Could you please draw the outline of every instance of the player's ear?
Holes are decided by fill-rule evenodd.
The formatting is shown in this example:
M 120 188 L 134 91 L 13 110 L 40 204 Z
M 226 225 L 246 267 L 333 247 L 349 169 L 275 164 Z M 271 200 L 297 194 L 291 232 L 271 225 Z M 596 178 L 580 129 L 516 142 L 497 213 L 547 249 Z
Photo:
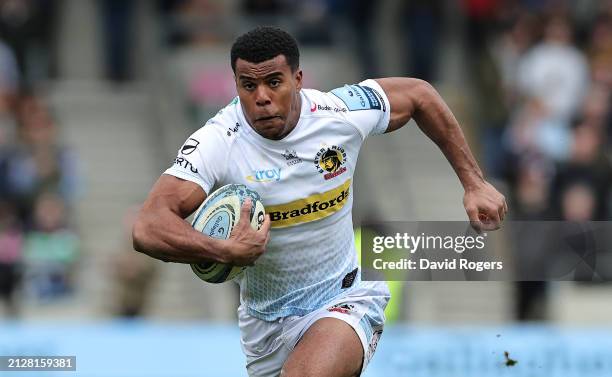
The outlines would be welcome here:
M 302 88 L 302 70 L 298 68 L 294 74 L 294 79 L 296 83 L 296 88 L 297 90 L 301 90 Z

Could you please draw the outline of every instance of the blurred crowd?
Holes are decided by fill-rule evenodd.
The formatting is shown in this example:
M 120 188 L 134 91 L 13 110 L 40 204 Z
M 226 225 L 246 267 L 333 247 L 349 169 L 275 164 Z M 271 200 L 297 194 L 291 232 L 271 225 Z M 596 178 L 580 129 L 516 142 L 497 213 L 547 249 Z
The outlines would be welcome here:
M 568 5 L 549 8 L 530 1 L 530 6 L 513 6 L 495 13 L 497 27 L 488 32 L 490 36 L 475 48 L 472 78 L 476 85 L 479 111 L 475 112 L 481 128 L 483 156 L 488 174 L 510 183 L 513 208 L 513 218 L 517 220 L 609 220 L 612 215 L 608 204 L 611 178 L 610 142 L 607 137 L 612 130 L 610 90 L 612 86 L 612 2 L 594 2 L 580 13 Z
M 24 298 L 44 302 L 69 295 L 73 288 L 71 281 L 80 243 L 70 216 L 76 193 L 76 158 L 67 147 L 63 146 L 52 110 L 40 92 L 41 83 L 54 75 L 53 55 L 54 1 L 16 0 L 1 0 L 0 5 L 0 305 L 9 316 L 18 317 L 20 300 Z
M 612 219 L 612 148 L 612 114 L 610 110 L 612 82 L 612 1 L 574 2 L 555 2 L 533 1 L 516 2 L 466 1 L 468 14 L 468 37 L 472 60 L 470 77 L 475 85 L 477 99 L 474 114 L 478 119 L 482 152 L 481 158 L 489 175 L 508 184 L 512 220 L 608 221 Z M 517 315 L 519 319 L 540 319 L 545 317 L 547 285 L 540 282 L 517 283 Z

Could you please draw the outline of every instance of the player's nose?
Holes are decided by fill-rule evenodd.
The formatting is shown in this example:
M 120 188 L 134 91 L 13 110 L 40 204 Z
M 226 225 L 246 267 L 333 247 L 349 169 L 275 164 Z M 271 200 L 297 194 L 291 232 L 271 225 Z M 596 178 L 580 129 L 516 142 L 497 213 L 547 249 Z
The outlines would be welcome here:
M 271 104 L 271 98 L 268 92 L 265 87 L 260 86 L 256 89 L 255 94 L 255 101 L 258 106 L 266 106 Z

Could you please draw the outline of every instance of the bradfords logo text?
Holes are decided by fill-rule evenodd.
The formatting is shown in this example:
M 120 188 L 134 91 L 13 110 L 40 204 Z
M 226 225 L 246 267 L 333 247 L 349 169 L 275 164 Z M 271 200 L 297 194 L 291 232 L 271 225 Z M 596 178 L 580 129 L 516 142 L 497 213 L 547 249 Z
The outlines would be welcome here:
M 253 174 L 246 177 L 247 180 L 253 182 L 260 182 L 258 183 L 268 182 L 279 181 L 281 177 L 281 167 L 276 169 L 260 170 L 256 170 L 252 172 Z
M 324 174 L 325 181 L 331 179 L 343 173 L 347 170 L 344 165 L 346 161 L 346 153 L 342 147 L 336 146 L 332 146 L 328 148 L 321 148 L 315 157 L 314 163 L 319 173 Z
M 349 196 L 351 180 L 349 179 L 341 185 L 333 189 L 323 193 L 311 195 L 311 196 L 288 203 L 270 206 L 265 206 L 272 222 L 271 226 L 274 228 L 286 227 L 321 219 L 331 215 L 343 208 Z

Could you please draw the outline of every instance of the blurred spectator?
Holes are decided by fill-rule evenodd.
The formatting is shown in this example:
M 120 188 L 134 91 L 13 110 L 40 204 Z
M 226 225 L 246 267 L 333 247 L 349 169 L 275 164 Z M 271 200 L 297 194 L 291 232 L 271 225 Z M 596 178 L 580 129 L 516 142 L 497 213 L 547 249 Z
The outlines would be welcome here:
M 551 181 L 554 170 L 552 164 L 540 156 L 530 156 L 529 158 L 525 157 L 518 165 L 513 200 L 510 205 L 512 209 L 512 221 L 542 221 L 554 219 L 550 203 L 550 195 Z M 516 316 L 518 320 L 545 320 L 548 294 L 547 289 L 547 283 L 542 281 L 517 281 L 516 286 Z M 521 237 L 519 231 L 512 242 L 513 252 L 519 256 L 517 260 L 519 264 L 517 266 L 519 272 L 531 270 L 544 271 L 547 262 L 546 255 L 542 255 L 542 246 L 525 237 Z M 521 229 L 519 224 L 513 228 Z
M 10 94 L 15 95 L 20 88 L 19 85 L 20 75 L 15 54 L 11 48 L 7 44 L 0 40 L 0 93 L 3 95 Z
M 263 17 L 270 16 L 274 17 L 285 10 L 285 5 L 286 1 L 278 0 L 242 0 L 242 7 L 245 14 L 258 18 L 259 17 Z
M 517 170 L 514 194 L 512 204 L 513 209 L 512 216 L 512 220 L 526 221 L 545 220 L 553 218 L 550 208 L 550 193 L 552 176 L 554 171 L 552 165 L 542 158 L 533 157 L 529 159 L 525 159 L 519 165 Z
M 144 314 L 151 298 L 152 291 L 152 287 L 155 282 L 158 272 L 158 265 L 156 260 L 141 253 L 134 252 L 131 246 L 131 231 L 136 212 L 136 209 L 131 209 L 126 215 L 124 221 L 124 238 L 125 250 L 122 250 L 113 257 L 111 268 L 115 292 L 112 297 L 114 298 L 113 309 L 115 315 L 127 318 L 139 317 Z
M 581 109 L 581 113 L 584 123 L 592 126 L 604 132 L 609 125 L 608 122 L 610 113 L 611 103 L 610 104 L 612 86 L 607 86 L 603 84 L 595 84 L 589 89 L 583 105 Z
M 183 37 L 178 31 L 174 21 L 174 12 L 184 0 L 157 0 L 157 10 L 161 25 L 161 41 L 164 46 L 173 47 L 179 45 L 183 42 Z
M 7 314 L 11 317 L 16 317 L 18 314 L 18 305 L 16 301 L 15 293 L 21 281 L 22 259 L 22 247 L 23 239 L 21 230 L 13 207 L 7 202 L 0 202 L 0 300 L 4 301 Z
M 588 57 L 590 62 L 593 82 L 605 85 L 609 90 L 612 86 L 612 13 L 607 14 L 603 14 L 596 20 L 591 33 L 588 45 Z
M 226 39 L 231 35 L 231 26 L 221 18 L 223 18 L 222 5 L 220 1 L 210 0 L 161 0 L 158 4 L 158 8 L 162 14 L 162 19 L 164 31 L 164 40 L 170 47 L 177 47 L 185 45 L 202 45 L 218 43 Z
M 567 221 L 574 221 L 578 222 L 583 221 L 590 221 L 594 220 L 596 211 L 596 205 L 597 201 L 594 188 L 591 183 L 577 181 L 565 187 L 562 192 L 561 197 L 561 208 L 563 219 Z
M 342 41 L 346 40 L 350 47 L 352 52 L 357 59 L 360 71 L 360 76 L 372 78 L 379 76 L 380 67 L 379 66 L 378 51 L 376 51 L 376 43 L 375 39 L 377 35 L 375 25 L 379 14 L 380 4 L 372 1 L 364 0 L 338 0 L 334 1 L 329 1 L 330 16 L 336 20 L 344 20 L 346 27 L 346 36 Z
M 295 12 L 297 29 L 295 33 L 298 41 L 303 45 L 329 46 L 332 42 L 332 37 L 333 29 L 335 25 L 335 21 L 331 19 L 330 13 L 331 9 L 329 0 L 313 0 L 309 1 L 293 1 Z M 363 27 L 367 29 L 370 22 L 363 19 L 364 24 Z M 359 6 L 359 4 L 351 2 L 350 7 L 355 6 Z M 371 18 L 373 15 L 369 15 Z
M 489 175 L 498 178 L 508 177 L 510 165 L 508 161 L 511 157 L 503 141 L 505 128 L 509 121 L 510 115 L 519 102 L 519 94 L 517 85 L 518 63 L 526 52 L 533 44 L 536 38 L 536 18 L 528 13 L 520 13 L 499 36 L 491 39 L 487 49 L 482 52 L 480 58 L 472 62 L 472 81 L 476 89 L 475 100 L 477 105 L 475 113 L 480 129 L 485 169 Z
M 0 160 L 3 160 L 2 151 L 8 145 L 14 143 L 16 136 L 16 126 L 14 110 L 14 103 L 19 87 L 19 82 L 20 78 L 19 71 L 14 53 L 5 43 L 0 40 Z
M 591 30 L 588 33 L 588 40 L 586 44 L 593 84 L 584 103 L 581 114 L 585 122 L 603 130 L 600 135 L 607 140 L 605 152 L 609 161 L 612 161 L 612 148 L 610 148 L 612 141 L 612 110 L 610 112 L 612 83 L 612 4 L 609 2 L 600 4 L 600 12 L 594 16 Z
M 610 216 L 607 211 L 607 202 L 610 195 L 610 182 L 612 177 L 609 160 L 605 158 L 602 147 L 603 143 L 602 128 L 592 121 L 580 119 L 572 130 L 571 144 L 568 161 L 560 163 L 554 170 L 550 165 L 546 167 L 545 159 L 527 161 L 519 166 L 515 188 L 514 220 L 539 220 L 556 219 L 570 221 L 606 220 Z M 547 299 L 547 284 L 543 282 L 518 282 L 517 287 L 517 317 L 521 320 L 544 319 Z M 522 254 L 524 259 L 544 270 L 544 261 L 536 257 L 540 251 L 528 240 L 516 239 L 515 251 Z M 587 101 L 587 107 L 601 107 L 594 103 Z M 592 113 L 600 113 L 591 109 Z
M 26 223 L 30 222 L 30 216 L 36 198 L 42 191 L 51 191 L 59 193 L 64 201 L 69 204 L 73 201 L 76 191 L 76 160 L 69 149 L 59 144 L 55 124 L 49 111 L 38 97 L 31 95 L 23 95 L 18 106 L 19 134 L 20 138 L 18 143 L 9 150 L 6 162 L 6 175 L 5 180 L 7 196 L 18 204 L 21 216 Z
M 605 156 L 602 149 L 604 139 L 602 129 L 580 120 L 573 130 L 573 141 L 569 160 L 559 166 L 554 180 L 552 193 L 554 208 L 560 208 L 562 212 L 557 214 L 558 217 L 567 218 L 565 211 L 567 207 L 565 202 L 567 190 L 579 183 L 589 188 L 594 201 L 590 220 L 607 220 L 609 217 L 606 204 L 610 189 L 610 181 L 612 177 L 612 172 L 609 161 Z
M 126 247 L 126 250 L 117 255 L 114 260 L 114 265 L 112 270 L 114 274 L 113 281 L 117 284 L 114 296 L 114 306 L 113 310 L 116 316 L 130 318 L 143 316 L 151 299 L 152 289 L 158 269 L 155 261 L 143 254 L 135 252 Z
M 57 17 L 57 5 L 55 0 L 0 0 L 0 39 L 6 42 L 11 48 L 15 54 L 21 76 L 21 87 L 30 87 L 53 74 L 55 62 L 54 54 L 55 36 Z
M 568 156 L 571 140 L 570 121 L 582 101 L 589 82 L 588 68 L 584 56 L 572 43 L 572 30 L 568 19 L 557 16 L 551 18 L 546 25 L 544 40 L 533 48 L 519 63 L 518 76 L 518 86 L 520 93 L 525 99 L 525 104 L 518 110 L 512 123 L 509 135 L 509 145 L 514 154 L 519 155 L 530 152 L 543 153 L 546 157 L 559 161 L 565 160 Z
M 548 159 L 559 161 L 565 160 L 568 156 L 571 143 L 571 135 L 568 124 L 559 120 L 547 117 L 548 113 L 542 103 L 536 100 L 530 100 L 523 105 L 513 116 L 510 126 L 506 131 L 505 136 L 505 147 L 515 156 L 530 154 L 542 155 Z
M 502 178 L 507 176 L 509 154 L 503 142 L 504 131 L 510 115 L 518 101 L 517 76 L 517 66 L 524 53 L 530 48 L 535 38 L 534 18 L 525 14 L 520 16 L 498 37 L 492 39 L 488 48 L 482 52 L 480 58 L 473 61 L 472 81 L 476 90 L 475 99 L 477 106 L 475 114 L 480 130 L 485 170 L 488 175 L 498 178 Z
M 469 54 L 478 55 L 486 47 L 487 37 L 492 34 L 493 28 L 500 4 L 499 0 L 464 0 L 461 2 L 466 18 L 466 34 Z
M 77 235 L 68 225 L 68 216 L 65 205 L 61 197 L 51 193 L 44 193 L 39 196 L 35 204 L 33 229 L 26 234 L 24 252 L 26 264 L 28 290 L 40 300 L 50 300 L 70 294 L 74 287 L 72 282 L 73 268 L 77 260 L 79 248 L 79 241 Z
M 402 14 L 402 20 L 401 24 L 405 29 L 402 33 L 407 35 L 406 42 L 406 55 L 408 66 L 407 75 L 429 81 L 433 81 L 437 79 L 439 47 L 441 36 L 443 32 L 442 27 L 442 15 L 443 11 L 442 2 L 438 0 L 412 0 L 404 3 Z M 371 16 L 365 16 L 364 19 L 368 19 Z M 373 30 L 368 31 L 371 35 Z M 375 7 L 380 6 L 376 3 Z
M 553 17 L 546 24 L 543 42 L 534 47 L 519 63 L 518 80 L 519 87 L 523 95 L 530 101 L 540 102 L 548 118 L 566 120 L 570 118 L 582 100 L 589 82 L 588 68 L 584 54 L 572 44 L 572 28 L 568 19 L 561 17 Z
M 134 12 L 135 4 L 133 0 L 99 0 L 102 16 L 106 74 L 107 78 L 116 82 L 126 81 L 132 77 L 131 57 L 130 54 L 133 44 Z
M 501 35 L 493 40 L 490 48 L 493 61 L 499 73 L 499 79 L 503 94 L 504 104 L 509 109 L 513 108 L 517 103 L 519 99 L 518 87 L 518 66 L 525 53 L 532 47 L 536 40 L 538 32 L 537 27 L 538 18 L 532 14 L 528 13 L 521 13 L 517 17 Z

